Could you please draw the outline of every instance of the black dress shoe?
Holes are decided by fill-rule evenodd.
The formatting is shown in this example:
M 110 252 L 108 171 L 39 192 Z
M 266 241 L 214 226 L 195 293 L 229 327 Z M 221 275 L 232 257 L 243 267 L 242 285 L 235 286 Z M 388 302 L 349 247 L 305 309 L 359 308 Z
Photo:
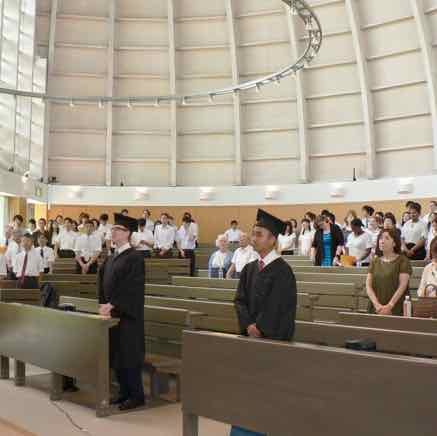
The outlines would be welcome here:
M 110 405 L 119 405 L 123 403 L 128 399 L 125 398 L 115 398 L 110 400 Z
M 120 404 L 119 409 L 121 411 L 125 411 L 130 410 L 141 407 L 145 405 L 145 400 L 143 399 L 129 399 Z

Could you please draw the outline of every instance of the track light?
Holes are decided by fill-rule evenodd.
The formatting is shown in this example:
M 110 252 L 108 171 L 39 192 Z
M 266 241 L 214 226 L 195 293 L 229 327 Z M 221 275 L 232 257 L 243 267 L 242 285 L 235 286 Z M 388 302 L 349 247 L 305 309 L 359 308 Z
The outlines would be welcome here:
M 23 184 L 27 183 L 30 177 L 30 171 L 26 171 L 23 175 L 22 178 L 22 182 Z
M 71 99 L 69 104 L 70 108 L 74 108 L 75 106 L 73 99 Z
M 233 91 L 234 95 L 238 95 L 240 90 L 237 88 L 236 87 Z
M 101 99 L 98 104 L 99 109 L 103 109 L 104 107 L 103 101 Z
M 309 31 L 313 31 L 313 24 L 312 17 L 310 16 L 306 19 L 305 24 L 305 30 L 311 32 Z
M 209 94 L 208 98 L 209 102 L 209 103 L 213 103 L 214 99 L 214 94 Z
M 261 89 L 261 86 L 258 82 L 255 86 L 256 92 L 259 93 L 260 93 Z
M 160 101 L 158 97 L 155 101 L 154 106 L 156 107 L 160 107 Z
M 187 105 L 187 102 L 185 97 L 183 97 L 182 100 L 182 105 L 185 106 Z
M 128 100 L 127 104 L 127 108 L 130 109 L 132 109 L 132 105 L 130 100 Z
M 278 75 L 275 79 L 275 83 L 276 85 L 280 85 L 281 81 L 281 77 L 279 76 Z

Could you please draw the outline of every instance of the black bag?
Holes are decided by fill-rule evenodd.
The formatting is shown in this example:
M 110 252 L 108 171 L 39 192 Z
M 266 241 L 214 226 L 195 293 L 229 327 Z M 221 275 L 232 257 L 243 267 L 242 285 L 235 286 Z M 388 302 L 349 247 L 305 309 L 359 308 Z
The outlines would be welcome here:
M 44 307 L 52 308 L 57 309 L 59 304 L 59 296 L 54 286 L 50 283 L 45 283 L 40 289 L 40 305 Z

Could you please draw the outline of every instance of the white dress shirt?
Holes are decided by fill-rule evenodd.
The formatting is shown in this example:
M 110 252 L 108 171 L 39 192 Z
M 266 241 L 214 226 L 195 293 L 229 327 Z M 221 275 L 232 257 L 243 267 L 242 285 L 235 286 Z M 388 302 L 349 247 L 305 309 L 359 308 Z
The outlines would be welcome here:
M 78 236 L 78 234 L 71 230 L 70 231 L 64 230 L 58 234 L 58 235 L 56 239 L 56 243 L 59 247 L 60 250 L 74 250 L 75 248 L 75 243 Z
M 146 219 L 145 229 L 151 231 L 153 234 L 155 227 L 155 223 L 154 221 L 150 219 Z
M 228 242 L 233 243 L 237 243 L 241 240 L 240 239 L 242 232 L 241 230 L 237 228 L 238 229 L 229 228 L 225 233 L 226 237 L 227 235 Z
M 131 246 L 129 242 L 128 242 L 119 248 L 116 248 L 114 252 L 114 256 L 117 256 L 121 254 L 125 251 L 131 248 Z
M 175 241 L 176 233 L 176 228 L 172 226 L 168 225 L 165 226 L 163 224 L 156 226 L 155 233 L 155 248 L 160 249 L 170 250 L 173 246 Z
M 194 223 L 190 223 L 187 229 L 183 224 L 179 229 L 176 234 L 176 239 L 179 244 L 181 249 L 186 250 L 193 250 L 196 248 L 197 232 L 197 227 Z
M 232 259 L 232 263 L 235 264 L 235 269 L 237 273 L 240 273 L 246 264 L 259 259 L 259 255 L 255 251 L 251 245 L 244 248 L 240 247 L 235 251 Z
M 28 255 L 27 261 L 26 268 L 24 272 L 24 276 L 31 277 L 38 277 L 44 269 L 43 264 L 43 260 L 39 252 L 34 248 L 33 248 L 27 252 L 21 251 L 16 257 L 13 266 L 13 271 L 19 279 L 22 275 L 25 257 L 27 253 L 27 257 Z
M 43 247 L 36 247 L 35 249 L 39 254 L 41 257 L 43 261 L 43 268 L 45 269 L 50 267 L 50 263 L 54 263 L 55 259 L 54 250 L 50 247 L 47 246 Z
M 291 233 L 290 235 L 286 235 L 280 234 L 278 237 L 278 243 L 280 251 L 288 251 L 295 250 L 296 237 L 295 233 Z
M 228 252 L 223 252 L 219 250 L 212 255 L 213 257 L 211 262 L 211 266 L 212 268 L 216 268 L 223 269 L 225 264 L 226 258 L 228 256 Z
M 100 236 L 94 233 L 90 235 L 85 234 L 78 236 L 75 241 L 74 250 L 77 255 L 83 258 L 87 262 L 93 257 L 98 255 L 101 251 L 101 241 Z
M 99 224 L 99 226 L 96 232 L 98 234 L 102 241 L 102 245 L 106 240 L 111 240 L 111 234 L 112 224 L 106 223 L 108 224 L 102 225 L 104 224 Z
M 315 230 L 306 230 L 305 232 L 300 234 L 298 242 L 299 248 L 299 255 L 304 256 L 310 256 L 311 249 L 315 233 Z
M 264 263 L 264 267 L 263 268 L 267 267 L 269 264 L 281 257 L 281 255 L 275 250 L 273 250 L 263 258 L 262 259 L 258 256 L 260 260 Z
M 367 232 L 363 232 L 361 235 L 357 236 L 353 233 L 349 234 L 347 241 L 346 246 L 349 250 L 349 255 L 354 257 L 361 262 L 365 263 L 369 262 L 369 257 L 370 255 L 363 259 L 363 257 L 366 253 L 368 249 L 373 249 L 373 244 L 371 235 Z
M 0 276 L 5 276 L 7 274 L 6 263 L 6 259 L 4 255 L 2 254 L 0 254 Z
M 6 251 L 5 256 L 6 263 L 9 268 L 12 268 L 13 266 L 14 261 L 16 257 L 21 250 L 21 248 L 19 244 L 15 241 L 11 239 L 12 240 L 9 240 L 8 246 Z
M 406 244 L 411 244 L 409 243 L 417 244 L 421 239 L 426 240 L 428 235 L 427 227 L 421 220 L 414 222 L 411 220 L 404 224 L 402 231 L 402 238 Z
M 148 245 L 142 244 L 140 244 L 141 241 L 145 241 L 153 246 L 154 242 L 154 237 L 152 231 L 146 228 L 145 227 L 143 231 L 138 231 L 133 233 L 131 238 L 132 246 L 137 249 L 135 250 L 142 251 L 151 251 L 151 249 Z

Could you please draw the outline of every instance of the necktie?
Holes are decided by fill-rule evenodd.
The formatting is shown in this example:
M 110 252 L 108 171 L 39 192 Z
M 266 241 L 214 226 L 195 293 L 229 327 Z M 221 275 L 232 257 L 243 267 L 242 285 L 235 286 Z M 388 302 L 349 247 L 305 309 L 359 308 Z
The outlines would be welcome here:
M 24 259 L 23 266 L 21 271 L 21 275 L 19 281 L 20 285 L 23 285 L 25 280 L 25 275 L 28 259 L 28 253 L 26 252 Z
M 264 261 L 262 259 L 260 260 L 259 261 L 259 271 L 262 271 L 264 269 L 265 265 Z
M 40 252 L 42 258 L 44 258 L 44 252 L 42 246 Z

